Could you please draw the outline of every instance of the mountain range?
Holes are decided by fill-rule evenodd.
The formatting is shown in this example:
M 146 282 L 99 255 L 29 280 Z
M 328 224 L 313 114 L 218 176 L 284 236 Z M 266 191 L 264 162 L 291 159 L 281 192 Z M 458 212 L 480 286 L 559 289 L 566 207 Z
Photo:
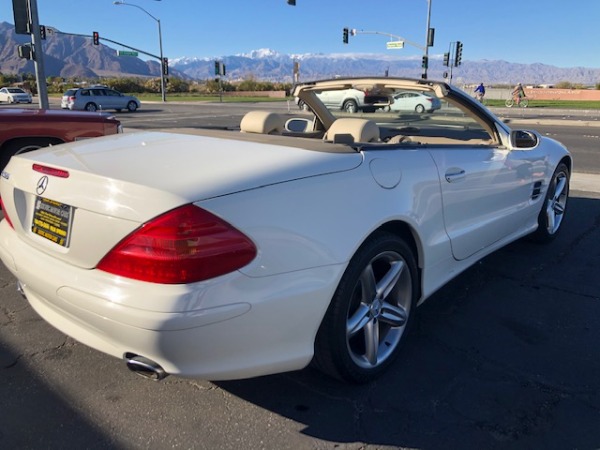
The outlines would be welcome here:
M 268 81 L 292 82 L 294 62 L 298 63 L 300 81 L 304 81 L 341 76 L 389 75 L 417 78 L 421 76 L 421 57 L 403 58 L 396 53 L 376 54 L 354 53 L 324 54 L 320 53 L 288 55 L 268 49 L 261 49 L 245 54 L 204 58 L 190 57 L 170 59 L 169 64 L 170 75 L 190 80 L 203 80 L 214 78 L 214 63 L 217 59 L 223 62 L 226 68 L 226 78 L 231 81 L 251 78 Z M 93 45 L 91 38 L 62 32 L 48 33 L 43 45 L 46 76 L 90 78 L 123 76 L 146 77 L 156 77 L 160 75 L 159 61 L 147 61 L 131 56 L 118 56 L 116 49 L 103 44 Z M 561 81 L 589 85 L 594 85 L 600 81 L 600 69 L 580 67 L 564 68 L 538 63 L 520 64 L 497 60 L 491 61 L 484 60 L 476 61 L 463 60 L 461 65 L 452 69 L 453 80 L 460 83 L 513 84 L 520 82 L 528 84 L 555 84 Z M 8 74 L 34 73 L 34 62 L 17 57 L 17 46 L 30 42 L 29 36 L 15 34 L 13 25 L 6 22 L 0 22 L 0 72 Z M 443 65 L 442 55 L 430 55 L 428 77 L 441 80 L 449 69 Z

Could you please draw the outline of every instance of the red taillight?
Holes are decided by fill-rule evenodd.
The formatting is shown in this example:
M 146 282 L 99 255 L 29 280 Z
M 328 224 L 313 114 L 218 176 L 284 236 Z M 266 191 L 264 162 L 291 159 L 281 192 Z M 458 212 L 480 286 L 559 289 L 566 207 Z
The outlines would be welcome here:
M 98 263 L 98 269 L 120 276 L 150 282 L 166 284 L 177 284 L 197 282 L 232 272 L 248 264 L 256 255 L 256 247 L 250 239 L 229 224 L 205 210 L 190 204 L 171 211 L 158 217 L 143 225 L 121 241 Z
M 6 211 L 6 210 L 5 206 L 1 197 L 0 198 L 0 209 L 3 211 L 4 217 L 7 221 L 8 224 L 14 229 L 13 223 L 12 222 Z
M 65 170 L 50 167 L 41 165 L 39 164 L 33 164 L 32 167 L 33 170 L 47 175 L 50 175 L 62 178 L 68 178 L 69 176 L 69 172 Z

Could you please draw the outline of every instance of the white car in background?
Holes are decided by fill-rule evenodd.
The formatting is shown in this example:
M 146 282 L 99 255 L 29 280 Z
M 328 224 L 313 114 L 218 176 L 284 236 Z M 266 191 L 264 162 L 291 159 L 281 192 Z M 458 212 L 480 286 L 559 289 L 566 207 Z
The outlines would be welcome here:
M 20 88 L 16 87 L 4 87 L 0 89 L 0 102 L 13 103 L 32 103 L 32 97 L 30 93 Z
M 439 99 L 429 94 L 419 92 L 403 91 L 395 93 L 391 97 L 393 101 L 390 106 L 390 110 L 398 112 L 401 111 L 413 111 L 420 114 L 426 112 L 430 113 L 441 108 L 441 103 Z
M 389 96 L 376 93 L 365 90 L 350 88 L 351 89 L 333 90 L 327 90 L 317 93 L 318 98 L 325 106 L 341 110 L 348 113 L 367 112 L 373 112 L 380 109 L 388 108 L 391 102 Z M 301 100 L 296 97 L 296 102 L 301 109 L 308 110 L 307 105 Z
M 126 133 L 56 146 L 13 156 L 0 177 L 0 198 L 5 219 L 0 222 L 0 258 L 17 280 L 19 289 L 39 315 L 63 332 L 89 346 L 124 360 L 130 369 L 149 378 L 162 379 L 168 374 L 213 380 L 243 378 L 300 369 L 310 364 L 335 378 L 358 383 L 373 380 L 394 362 L 407 336 L 418 305 L 460 273 L 494 251 L 526 235 L 540 242 L 551 242 L 561 230 L 567 207 L 572 159 L 564 145 L 530 130 L 513 130 L 463 91 L 442 82 L 379 77 L 326 80 L 297 86 L 293 94 L 308 105 L 312 113 L 282 114 L 263 110 L 246 113 L 238 130 L 192 130 L 193 135 L 162 132 Z M 376 91 L 388 96 L 401 91 L 426 92 L 444 102 L 443 112 L 420 120 L 390 112 L 348 114 L 336 105 L 328 108 L 320 99 L 324 91 Z
M 88 88 L 75 88 L 67 90 L 63 95 L 61 99 L 61 108 L 73 110 L 83 110 L 93 112 L 100 110 L 115 110 L 119 112 L 123 110 L 134 112 L 142 106 L 137 97 L 126 95 L 105 86 L 92 86 Z

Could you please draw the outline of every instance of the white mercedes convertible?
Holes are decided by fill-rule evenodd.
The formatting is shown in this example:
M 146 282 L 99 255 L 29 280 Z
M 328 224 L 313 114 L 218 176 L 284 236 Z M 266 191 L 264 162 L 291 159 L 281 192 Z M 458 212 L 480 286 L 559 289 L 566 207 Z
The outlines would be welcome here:
M 35 310 L 52 325 L 86 345 L 124 360 L 130 369 L 149 378 L 160 379 L 169 374 L 214 380 L 243 378 L 300 369 L 310 364 L 330 375 L 349 382 L 367 382 L 378 376 L 394 361 L 406 337 L 418 305 L 447 282 L 486 255 L 524 236 L 547 243 L 559 233 L 565 216 L 573 158 L 564 146 L 533 131 L 513 130 L 462 91 L 441 82 L 390 78 L 345 78 L 297 85 L 294 94 L 309 108 L 290 114 L 258 110 L 247 113 L 235 130 L 198 130 L 194 133 L 138 132 L 60 145 L 14 156 L 1 175 L 0 190 L 4 219 L 0 224 L 0 258 L 17 279 L 17 286 Z M 357 89 L 393 99 L 394 93 L 413 91 L 437 98 L 442 106 L 434 114 L 379 110 L 369 113 L 351 113 L 326 107 L 318 98 L 323 91 Z

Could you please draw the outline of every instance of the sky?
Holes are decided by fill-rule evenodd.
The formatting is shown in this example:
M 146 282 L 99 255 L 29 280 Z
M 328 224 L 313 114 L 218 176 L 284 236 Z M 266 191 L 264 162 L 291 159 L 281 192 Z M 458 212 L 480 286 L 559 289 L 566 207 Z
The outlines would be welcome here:
M 91 35 L 94 30 L 104 37 L 153 54 L 159 54 L 158 18 L 161 26 L 164 57 L 171 59 L 182 57 L 216 58 L 268 48 L 283 54 L 328 53 L 379 53 L 405 58 L 419 58 L 424 52 L 417 47 L 425 44 L 428 14 L 430 9 L 430 26 L 435 29 L 434 46 L 428 50 L 431 57 L 440 56 L 449 51 L 450 42 L 462 41 L 463 45 L 463 60 L 503 60 L 516 63 L 540 63 L 562 67 L 600 67 L 600 0 L 296 0 L 296 6 L 291 6 L 284 0 L 124 0 L 131 5 L 114 5 L 112 0 L 37 0 L 40 24 L 53 27 L 63 32 Z M 0 21 L 14 23 L 11 0 L 0 0 Z M 387 50 L 385 43 L 399 38 L 407 40 L 404 49 Z M 349 38 L 349 45 L 342 42 L 343 27 L 359 30 L 358 34 Z

